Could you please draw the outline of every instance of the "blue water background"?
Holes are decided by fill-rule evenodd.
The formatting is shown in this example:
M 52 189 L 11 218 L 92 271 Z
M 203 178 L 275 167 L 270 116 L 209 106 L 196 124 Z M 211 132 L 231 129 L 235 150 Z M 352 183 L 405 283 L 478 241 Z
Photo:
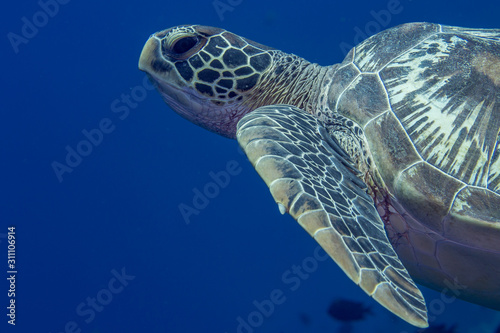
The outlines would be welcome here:
M 427 21 L 469 27 L 500 28 L 498 1 L 460 1 L 400 0 L 398 11 L 381 24 L 374 16 L 394 1 L 232 1 L 222 0 L 230 10 L 219 14 L 211 0 L 201 1 L 68 1 L 16 50 L 8 39 L 9 33 L 20 35 L 24 20 L 43 19 L 40 4 L 34 0 L 4 2 L 0 16 L 2 80 L 0 104 L 1 168 L 0 197 L 0 332 L 173 332 L 238 332 L 238 317 L 257 326 L 240 332 L 336 332 L 341 328 L 326 312 L 331 301 L 340 297 L 362 301 L 372 307 L 373 315 L 353 327 L 354 332 L 413 332 L 417 330 L 390 314 L 356 287 L 332 261 L 316 261 L 318 267 L 298 284 L 287 283 L 282 276 L 295 265 L 312 260 L 316 244 L 288 215 L 282 216 L 265 186 L 244 156 L 238 152 L 236 143 L 194 126 L 167 107 L 156 92 L 143 90 L 145 74 L 137 70 L 138 57 L 149 34 L 179 24 L 194 23 L 221 27 L 261 43 L 296 54 L 325 66 L 342 61 L 344 54 L 341 45 L 353 45 L 357 29 L 370 33 L 406 22 Z M 492 333 L 500 320 L 499 313 L 458 300 L 445 305 L 439 293 L 423 288 L 434 324 L 457 324 L 457 332 Z M 228 161 L 241 171 L 187 223 L 179 211 L 179 204 L 193 205 L 194 189 L 203 189 L 211 180 L 210 174 L 226 170 Z M 67 145 L 74 150 L 85 137 L 82 131 L 96 129 L 103 120 L 112 128 L 82 161 L 59 179 L 53 169 L 53 162 L 65 163 Z M 9 224 L 17 228 L 16 326 L 7 325 L 6 235 Z M 273 290 L 282 291 L 281 302 L 260 321 L 254 302 L 268 301 Z M 128 106 L 119 100 L 133 91 L 147 93 Z M 97 297 L 106 305 L 92 312 L 86 302 Z M 115 276 L 124 272 L 129 278 L 120 284 Z M 113 112 L 113 105 L 129 111 L 128 115 Z

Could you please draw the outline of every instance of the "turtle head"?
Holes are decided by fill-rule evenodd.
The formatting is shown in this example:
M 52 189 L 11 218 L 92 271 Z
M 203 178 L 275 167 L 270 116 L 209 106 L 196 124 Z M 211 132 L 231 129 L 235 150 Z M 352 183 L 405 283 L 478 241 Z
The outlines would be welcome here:
M 259 106 L 255 99 L 256 91 L 263 79 L 273 67 L 272 49 L 241 37 L 222 29 L 197 25 L 184 25 L 161 31 L 150 36 L 142 51 L 139 62 L 139 69 L 147 73 L 167 104 L 175 111 L 185 118 L 196 124 L 209 130 L 230 138 L 235 138 L 237 122 L 247 113 Z

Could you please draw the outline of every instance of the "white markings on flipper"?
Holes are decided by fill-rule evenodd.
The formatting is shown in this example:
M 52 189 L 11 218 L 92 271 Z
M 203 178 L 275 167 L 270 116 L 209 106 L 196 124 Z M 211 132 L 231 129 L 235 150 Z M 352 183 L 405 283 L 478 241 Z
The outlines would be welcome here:
M 366 186 L 358 176 L 358 172 L 345 152 L 330 138 L 324 124 L 312 116 L 294 107 L 286 105 L 275 105 L 259 108 L 241 119 L 238 125 L 237 138 L 244 151 L 254 163 L 255 168 L 266 182 L 281 212 L 286 211 L 316 240 L 353 281 L 381 304 L 402 318 L 417 326 L 423 327 L 427 326 L 425 302 L 420 292 L 399 260 L 385 233 L 384 226 L 370 196 L 366 194 Z M 381 283 L 385 286 L 376 289 Z

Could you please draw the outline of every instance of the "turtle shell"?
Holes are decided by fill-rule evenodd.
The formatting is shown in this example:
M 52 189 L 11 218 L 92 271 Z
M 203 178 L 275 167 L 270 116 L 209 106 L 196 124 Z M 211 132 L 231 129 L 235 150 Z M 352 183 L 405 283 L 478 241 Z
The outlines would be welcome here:
M 500 310 L 500 30 L 469 29 L 424 23 L 412 23 L 399 26 L 377 34 L 353 49 L 336 69 L 328 95 L 330 108 L 357 122 L 363 128 L 374 164 L 385 185 L 388 195 L 376 201 L 391 241 L 410 274 L 420 283 L 471 301 Z

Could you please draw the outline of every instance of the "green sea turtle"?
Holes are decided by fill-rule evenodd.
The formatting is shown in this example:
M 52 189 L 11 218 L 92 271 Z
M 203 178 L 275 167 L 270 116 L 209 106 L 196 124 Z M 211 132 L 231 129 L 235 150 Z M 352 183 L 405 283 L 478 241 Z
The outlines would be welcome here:
M 415 326 L 427 327 L 427 309 L 421 293 L 413 280 L 442 292 L 442 298 L 448 302 L 457 297 L 500 311 L 500 30 L 471 29 L 425 23 L 411 23 L 395 27 L 372 36 L 351 50 L 342 63 L 326 67 L 310 63 L 299 57 L 253 42 L 222 29 L 197 25 L 178 26 L 153 34 L 144 45 L 138 67 L 147 73 L 168 105 L 183 117 L 200 126 L 229 138 L 236 138 L 257 171 L 268 186 L 282 213 L 288 212 L 323 248 L 353 281 L 386 308 Z

